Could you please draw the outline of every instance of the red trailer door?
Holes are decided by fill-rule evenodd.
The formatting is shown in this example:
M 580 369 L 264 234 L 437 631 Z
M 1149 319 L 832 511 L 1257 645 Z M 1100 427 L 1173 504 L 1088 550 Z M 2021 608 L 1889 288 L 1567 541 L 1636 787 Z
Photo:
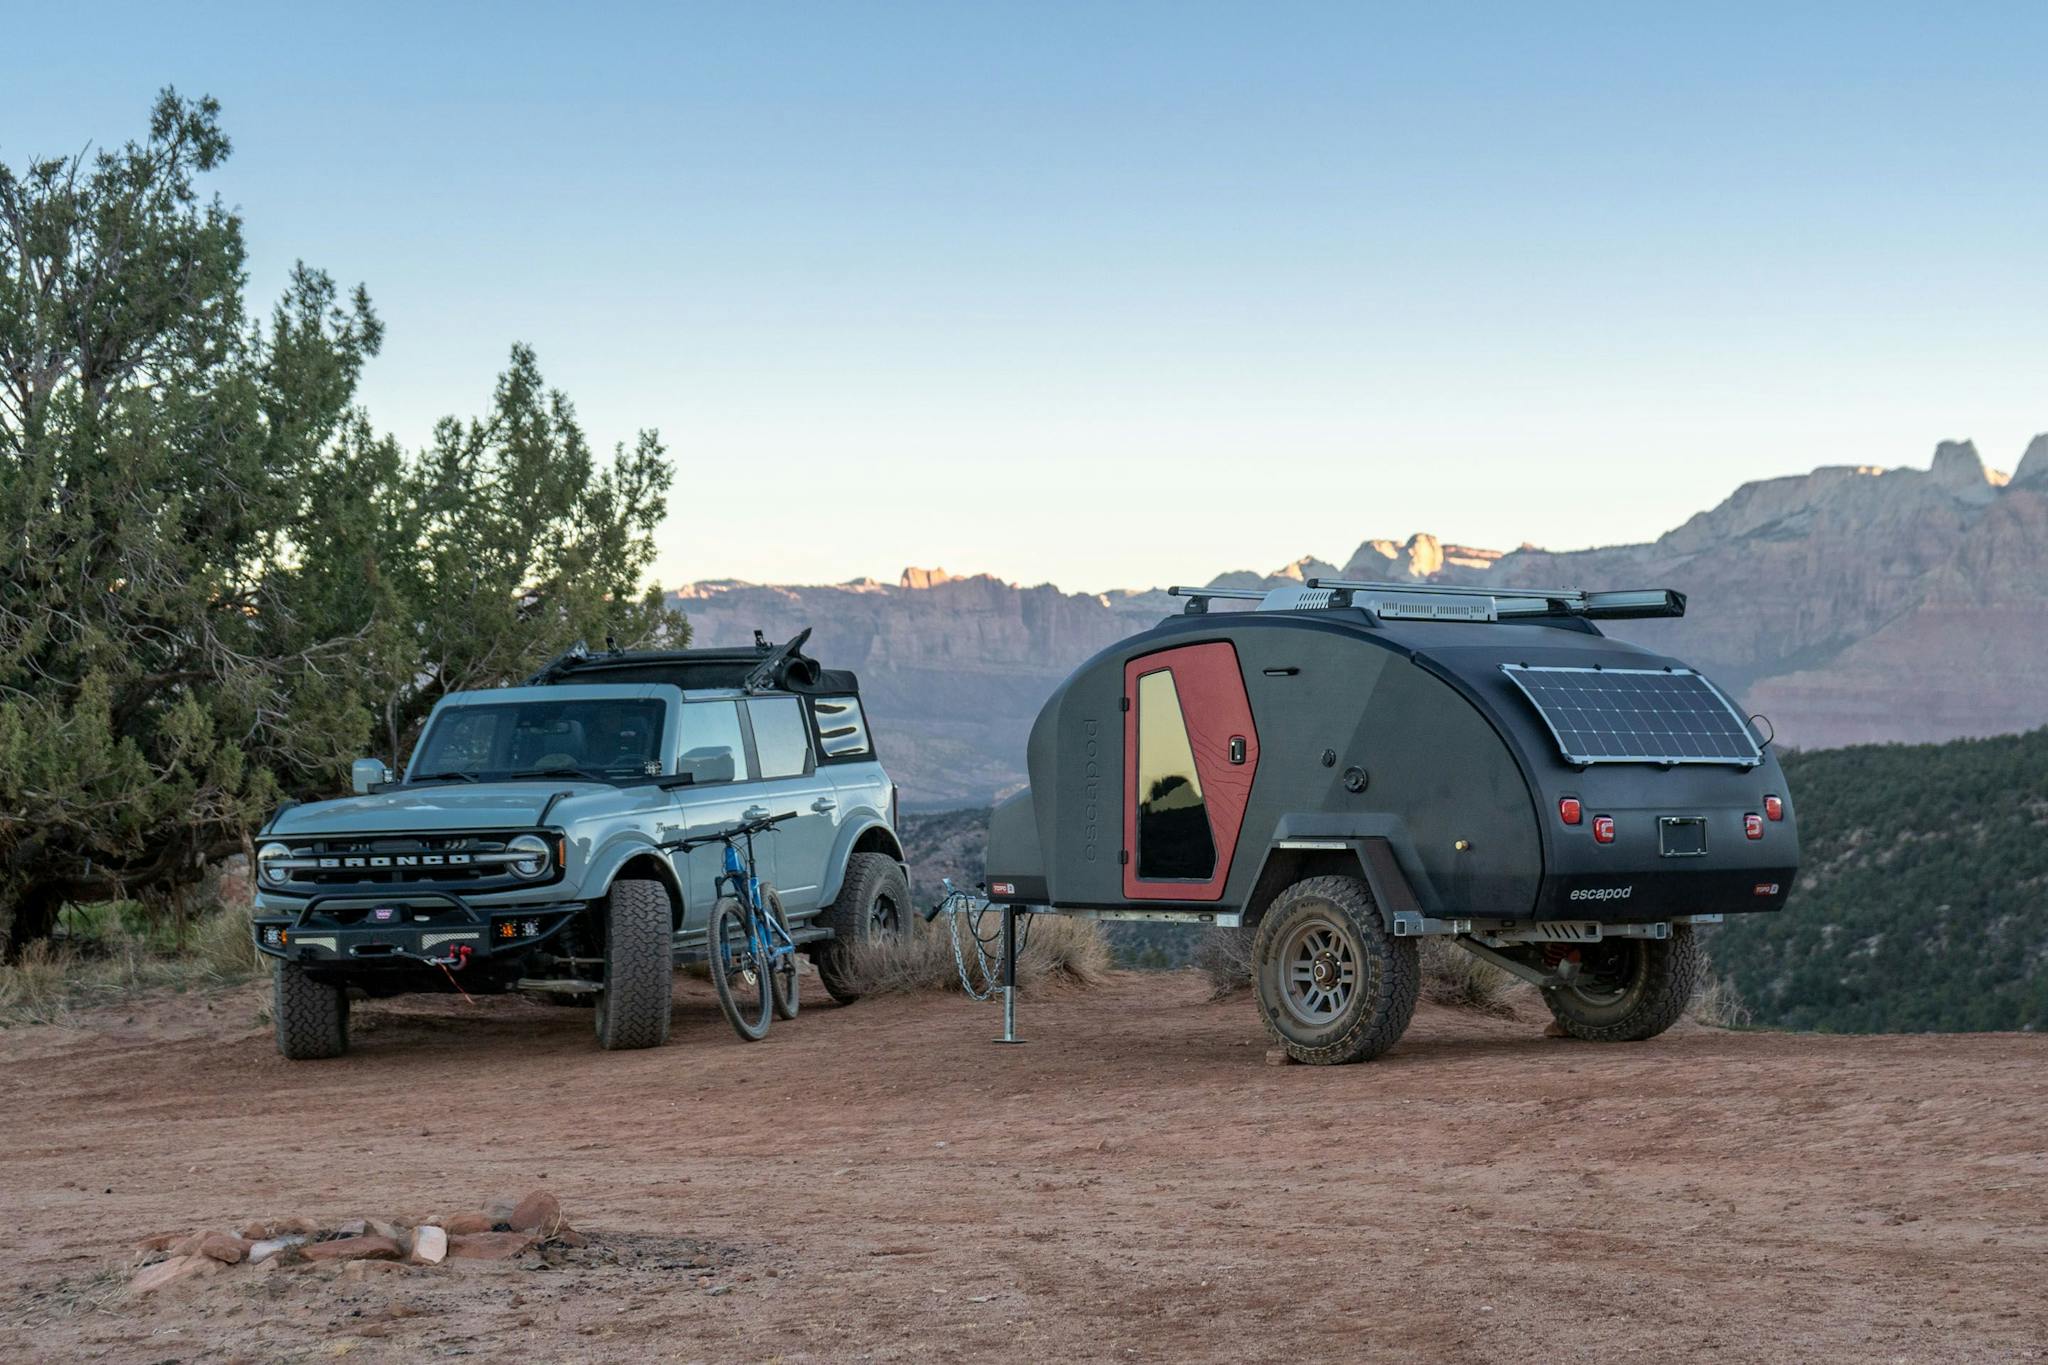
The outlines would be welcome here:
M 1227 641 L 1182 646 L 1132 659 L 1125 668 L 1125 786 L 1123 891 L 1128 898 L 1197 901 L 1220 900 L 1228 876 L 1258 760 L 1258 741 L 1235 648 Z

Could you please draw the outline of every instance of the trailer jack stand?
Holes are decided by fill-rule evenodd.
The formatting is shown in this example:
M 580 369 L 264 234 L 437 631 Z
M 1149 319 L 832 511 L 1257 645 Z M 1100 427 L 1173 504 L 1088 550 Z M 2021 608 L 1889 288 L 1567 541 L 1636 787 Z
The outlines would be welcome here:
M 1002 908 L 1003 930 L 1003 975 L 1002 986 L 1004 1031 L 1002 1036 L 992 1041 L 999 1044 L 1018 1045 L 1025 1041 L 1016 1035 L 1016 961 L 1017 951 L 1016 920 L 1017 910 L 1015 905 L 1007 904 Z

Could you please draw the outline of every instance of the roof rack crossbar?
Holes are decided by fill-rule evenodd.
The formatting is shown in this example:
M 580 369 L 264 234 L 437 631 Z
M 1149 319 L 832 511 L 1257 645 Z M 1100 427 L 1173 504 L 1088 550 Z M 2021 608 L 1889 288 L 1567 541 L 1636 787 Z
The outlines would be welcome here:
M 1203 588 L 1174 585 L 1165 590 L 1169 596 L 1188 598 L 1188 604 L 1184 611 L 1185 615 L 1201 615 L 1207 613 L 1207 604 L 1210 599 L 1256 601 L 1262 601 L 1267 595 L 1264 590 L 1219 588 Z
M 1443 594 L 1492 598 L 1501 616 L 1569 614 L 1594 619 L 1630 619 L 1683 617 L 1686 605 L 1685 594 L 1669 589 L 1638 589 L 1597 591 L 1509 586 L 1496 587 L 1383 582 L 1315 577 L 1306 580 L 1306 586 L 1369 593 Z M 1542 604 L 1524 607 L 1520 603 Z

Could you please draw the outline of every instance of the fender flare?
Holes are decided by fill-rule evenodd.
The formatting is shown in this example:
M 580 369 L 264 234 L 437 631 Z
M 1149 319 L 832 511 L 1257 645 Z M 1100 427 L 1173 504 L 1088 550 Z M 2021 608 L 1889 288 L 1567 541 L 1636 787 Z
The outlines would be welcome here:
M 836 900 L 843 884 L 848 861 L 862 841 L 881 846 L 875 850 L 886 852 L 908 873 L 907 862 L 900 839 L 882 816 L 872 809 L 862 808 L 842 822 L 829 862 L 824 882 L 820 889 L 820 906 L 829 906 Z
M 589 863 L 580 881 L 584 899 L 594 903 L 608 893 L 611 886 L 628 863 L 644 857 L 654 865 L 671 898 L 677 927 L 681 925 L 685 914 L 686 900 L 683 886 L 670 854 L 658 847 L 655 841 L 639 831 L 624 831 L 593 852 Z

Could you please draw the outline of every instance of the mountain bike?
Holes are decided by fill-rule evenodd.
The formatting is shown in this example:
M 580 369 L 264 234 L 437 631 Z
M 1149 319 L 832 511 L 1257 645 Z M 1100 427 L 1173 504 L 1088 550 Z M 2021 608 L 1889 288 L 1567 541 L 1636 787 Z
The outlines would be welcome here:
M 795 811 L 738 824 L 723 830 L 674 842 L 672 846 L 685 851 L 714 843 L 723 844 L 723 869 L 716 883 L 721 893 L 709 918 L 708 945 L 712 979 L 721 1010 L 742 1039 L 755 1042 L 765 1038 L 773 1018 L 794 1019 L 800 1010 L 797 948 L 787 929 L 786 917 L 775 889 L 757 877 L 753 837 L 797 816 Z

